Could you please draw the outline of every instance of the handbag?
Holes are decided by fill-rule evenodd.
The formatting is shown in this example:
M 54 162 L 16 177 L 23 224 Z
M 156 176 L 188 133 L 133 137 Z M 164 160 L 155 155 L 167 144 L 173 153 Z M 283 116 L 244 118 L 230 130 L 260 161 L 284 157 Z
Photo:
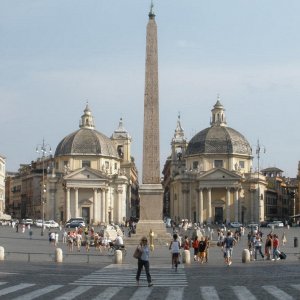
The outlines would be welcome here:
M 142 255 L 142 251 L 137 247 L 134 252 L 133 257 L 137 259 L 140 259 Z

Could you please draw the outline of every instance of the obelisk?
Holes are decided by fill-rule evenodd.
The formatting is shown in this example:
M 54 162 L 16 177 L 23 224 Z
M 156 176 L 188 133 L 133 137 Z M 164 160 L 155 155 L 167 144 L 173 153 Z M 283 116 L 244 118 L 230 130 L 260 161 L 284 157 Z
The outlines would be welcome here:
M 151 228 L 156 238 L 170 237 L 166 233 L 166 227 L 163 221 L 163 190 L 160 178 L 160 148 L 159 125 L 159 99 L 158 76 L 158 61 L 157 38 L 157 26 L 155 20 L 155 15 L 153 9 L 153 3 L 151 0 L 151 6 L 149 14 L 149 20 L 147 25 L 146 48 L 145 81 L 144 106 L 143 150 L 143 159 L 142 182 L 139 189 L 140 199 L 140 220 L 137 226 L 137 235 L 148 235 Z

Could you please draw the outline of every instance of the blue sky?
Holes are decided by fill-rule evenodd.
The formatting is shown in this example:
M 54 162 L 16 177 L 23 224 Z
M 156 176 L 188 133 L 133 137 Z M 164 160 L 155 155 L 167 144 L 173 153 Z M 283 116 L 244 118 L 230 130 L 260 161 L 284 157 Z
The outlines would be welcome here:
M 34 148 L 44 140 L 54 149 L 66 135 L 76 130 L 87 100 L 94 116 L 97 130 L 109 136 L 117 128 L 120 116 L 124 121 L 124 125 L 133 138 L 132 151 L 141 174 L 146 27 L 151 0 L 0 0 L 0 97 L 1 101 L 0 122 L 0 154 L 6 157 L 8 171 L 16 171 L 21 163 L 28 163 L 38 157 Z M 178 112 L 180 112 L 182 124 L 188 139 L 209 125 L 212 108 L 219 94 L 226 110 L 227 124 L 244 135 L 254 150 L 258 139 L 266 149 L 266 153 L 261 155 L 260 164 L 262 168 L 274 166 L 284 170 L 284 176 L 296 177 L 299 159 L 300 138 L 298 131 L 300 84 L 300 44 L 299 39 L 300 17 L 300 1 L 258 0 L 217 0 L 213 1 L 191 0 L 154 0 L 158 30 L 161 148 L 161 169 L 170 151 L 170 143 L 174 133 Z M 258 164 L 255 157 L 254 168 Z

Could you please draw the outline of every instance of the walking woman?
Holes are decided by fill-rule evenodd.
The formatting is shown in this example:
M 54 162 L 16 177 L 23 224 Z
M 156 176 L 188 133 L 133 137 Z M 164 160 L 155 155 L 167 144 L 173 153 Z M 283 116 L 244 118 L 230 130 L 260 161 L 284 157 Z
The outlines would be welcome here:
M 173 235 L 173 239 L 170 244 L 169 249 L 170 251 L 171 249 L 172 257 L 172 267 L 173 269 L 175 265 L 175 271 L 177 271 L 178 262 L 180 251 L 180 242 L 178 240 L 178 236 L 176 233 Z
M 148 283 L 148 287 L 154 286 L 153 285 L 150 273 L 149 258 L 149 254 L 150 250 L 149 249 L 147 237 L 143 236 L 141 240 L 139 245 L 138 246 L 139 251 L 142 253 L 140 258 L 138 258 L 138 268 L 136 276 L 136 282 L 138 286 L 139 284 L 139 280 L 140 276 L 143 266 L 144 266 Z

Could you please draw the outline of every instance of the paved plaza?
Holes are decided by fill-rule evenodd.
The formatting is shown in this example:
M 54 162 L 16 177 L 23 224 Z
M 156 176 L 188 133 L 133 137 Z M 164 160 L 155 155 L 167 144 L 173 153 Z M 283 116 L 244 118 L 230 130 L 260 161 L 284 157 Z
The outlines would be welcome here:
M 233 264 L 229 267 L 224 265 L 221 248 L 213 245 L 210 250 L 208 263 L 202 265 L 191 260 L 191 264 L 180 264 L 177 274 L 171 267 L 171 258 L 167 245 L 155 245 L 155 250 L 151 253 L 150 268 L 154 286 L 148 289 L 144 271 L 141 277 L 140 286 L 136 287 L 135 278 L 137 263 L 132 256 L 135 246 L 127 246 L 127 253 L 122 264 L 114 264 L 114 257 L 109 255 L 105 252 L 99 254 L 93 247 L 88 254 L 83 246 L 80 252 L 69 253 L 66 245 L 59 243 L 58 247 L 62 248 L 64 255 L 64 263 L 54 263 L 55 246 L 49 245 L 47 229 L 42 237 L 39 229 L 33 227 L 33 235 L 30 241 L 28 232 L 18 233 L 10 227 L 0 227 L 0 246 L 4 247 L 6 253 L 5 260 L 0 263 L 0 299 L 106 299 L 165 299 L 169 300 L 194 299 L 251 299 L 300 299 L 300 272 L 299 247 L 294 248 L 294 237 L 300 238 L 300 228 L 280 229 L 274 229 L 280 238 L 284 229 L 287 239 L 287 244 L 281 248 L 287 255 L 287 260 L 273 261 L 258 260 L 246 264 L 242 263 L 241 254 L 247 243 L 246 234 L 234 249 Z M 264 235 L 271 230 L 264 228 Z

